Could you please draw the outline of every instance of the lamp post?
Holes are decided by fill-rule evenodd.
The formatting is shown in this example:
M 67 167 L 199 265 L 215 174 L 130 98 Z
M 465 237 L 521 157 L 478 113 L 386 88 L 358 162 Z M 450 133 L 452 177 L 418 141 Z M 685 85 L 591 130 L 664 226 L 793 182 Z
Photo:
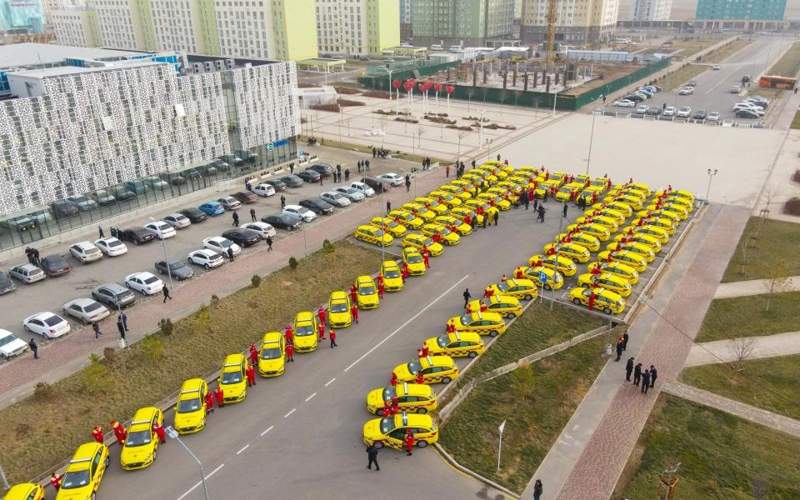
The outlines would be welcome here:
M 201 475 L 201 482 L 203 487 L 203 491 L 205 500 L 208 500 L 209 498 L 206 482 L 206 475 L 204 467 L 202 463 L 199 459 L 190 449 L 180 438 L 178 433 L 172 426 L 168 426 L 165 430 L 169 438 L 176 440 L 197 463 L 200 469 Z
M 705 199 L 706 206 L 710 203 L 709 197 L 710 195 L 710 190 L 711 184 L 713 177 L 717 175 L 718 173 L 718 169 L 709 169 L 711 168 L 707 169 L 708 181 L 706 194 Z
M 593 110 L 592 115 L 592 122 L 590 136 L 588 153 L 586 163 L 586 169 L 585 173 L 588 177 L 590 166 L 591 156 L 592 152 L 593 142 L 594 131 L 595 127 L 596 114 Z
M 161 245 L 164 262 L 167 270 L 168 277 L 170 284 L 171 289 L 174 285 L 173 278 L 171 272 L 169 258 L 168 260 L 167 252 L 166 243 L 164 239 L 159 237 L 159 240 Z M 149 217 L 150 220 L 154 222 L 155 218 Z

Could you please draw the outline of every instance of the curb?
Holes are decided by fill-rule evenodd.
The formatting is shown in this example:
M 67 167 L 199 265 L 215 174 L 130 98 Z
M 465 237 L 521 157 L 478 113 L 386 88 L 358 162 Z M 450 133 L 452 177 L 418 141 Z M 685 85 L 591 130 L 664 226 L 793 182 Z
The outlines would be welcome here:
M 508 489 L 463 466 L 459 463 L 441 447 L 438 443 L 434 443 L 433 446 L 444 460 L 449 464 L 461 472 L 470 476 L 482 482 L 487 485 L 500 491 L 514 499 L 519 499 L 520 495 L 515 493 Z

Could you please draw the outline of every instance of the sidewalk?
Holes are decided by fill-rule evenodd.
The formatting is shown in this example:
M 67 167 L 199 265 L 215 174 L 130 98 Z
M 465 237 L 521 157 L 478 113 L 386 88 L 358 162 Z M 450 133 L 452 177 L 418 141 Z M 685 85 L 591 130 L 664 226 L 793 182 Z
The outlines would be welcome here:
M 690 401 L 722 411 L 757 424 L 800 438 L 800 421 L 730 399 L 715 394 L 680 382 L 673 381 L 665 384 L 662 388 L 664 392 Z
M 692 346 L 685 363 L 686 367 L 710 364 L 726 363 L 739 361 L 741 356 L 746 360 L 785 356 L 800 354 L 800 331 L 766 336 L 750 337 L 701 343 Z M 744 348 L 748 351 L 745 357 L 741 352 Z
M 753 280 L 725 283 L 721 283 L 717 288 L 714 299 L 720 299 L 740 297 L 770 293 L 770 279 L 760 279 L 758 280 Z M 780 293 L 789 292 L 800 291 L 800 276 L 787 277 L 786 283 L 781 283 L 780 287 L 776 287 L 775 291 Z

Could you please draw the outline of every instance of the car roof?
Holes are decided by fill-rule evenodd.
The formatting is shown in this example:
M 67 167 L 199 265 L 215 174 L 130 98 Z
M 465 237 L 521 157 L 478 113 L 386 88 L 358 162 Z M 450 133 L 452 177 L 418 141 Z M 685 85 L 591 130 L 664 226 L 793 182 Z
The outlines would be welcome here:
M 279 343 L 281 338 L 283 337 L 283 333 L 276 331 L 271 331 L 265 333 L 262 338 L 262 343 Z
M 40 312 L 32 315 L 27 318 L 26 317 L 26 321 L 34 319 L 43 320 L 44 320 L 51 317 L 58 316 L 58 315 L 48 311 L 44 311 L 46 312 Z
M 147 278 L 151 276 L 155 276 L 153 274 L 147 271 L 143 271 L 141 272 L 136 272 L 131 274 L 126 277 L 126 279 L 135 278 L 133 277 L 140 278 Z
M 131 427 L 137 424 L 146 422 L 149 428 L 150 422 L 155 415 L 159 410 L 159 409 L 153 406 L 148 406 L 137 409 L 131 421 Z
M 233 364 L 239 365 L 244 359 L 244 355 L 241 353 L 234 353 L 226 356 L 224 360 L 224 366 L 227 366 Z
M 17 268 L 23 270 L 34 270 L 39 269 L 38 267 L 34 265 L 29 263 L 24 263 L 26 264 L 21 264 L 13 267 L 13 268 Z
M 218 253 L 206 248 L 201 248 L 203 249 L 197 249 L 190 253 L 200 253 L 209 256 L 215 255 L 219 255 Z
M 433 390 L 431 386 L 427 384 L 423 384 L 407 383 L 398 384 L 395 388 L 397 394 L 400 395 L 426 396 L 430 396 L 433 394 Z
M 363 276 L 358 276 L 356 280 L 359 284 L 363 282 L 365 284 L 374 284 L 374 282 L 373 277 L 365 275 L 361 275 Z
M 65 306 L 76 304 L 74 305 L 85 306 L 96 303 L 96 301 L 92 299 L 88 298 L 82 298 L 84 297 L 80 298 L 74 299 L 66 303 Z
M 66 470 L 82 470 L 88 467 L 92 459 L 100 448 L 105 446 L 95 442 L 89 442 L 80 445 L 75 452 Z
M 308 321 L 312 320 L 314 316 L 312 312 L 310 311 L 300 311 L 298 312 L 297 312 L 295 317 L 295 321 Z
M 181 394 L 186 393 L 199 391 L 205 381 L 200 378 L 192 378 L 184 381 L 182 385 L 180 390 Z
M 330 293 L 330 301 L 337 300 L 347 299 L 347 294 L 343 291 L 339 290 L 335 290 Z
M 427 366 L 440 366 L 455 367 L 455 362 L 450 356 L 442 355 L 437 356 L 428 356 L 425 358 L 420 358 L 420 362 L 424 361 Z
M 73 246 L 77 246 L 83 248 L 94 248 L 94 244 L 88 241 L 83 241 L 73 244 Z

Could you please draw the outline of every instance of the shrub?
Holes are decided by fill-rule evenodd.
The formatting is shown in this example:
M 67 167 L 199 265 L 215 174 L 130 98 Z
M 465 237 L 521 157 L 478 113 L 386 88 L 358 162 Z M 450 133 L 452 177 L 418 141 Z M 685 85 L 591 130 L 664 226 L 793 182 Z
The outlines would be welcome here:
M 261 277 L 259 275 L 255 274 L 251 277 L 251 284 L 252 288 L 259 288 L 262 281 Z
M 323 250 L 328 253 L 333 253 L 335 250 L 335 246 L 327 239 L 326 238 L 323 242 Z
M 783 208 L 784 213 L 792 215 L 800 215 L 800 198 L 795 197 L 785 202 L 784 209 Z
M 49 399 L 53 396 L 54 392 L 51 385 L 46 382 L 37 382 L 34 388 L 34 398 L 40 400 L 45 400 Z
M 172 319 L 166 318 L 162 318 L 159 322 L 159 330 L 162 335 L 167 336 L 171 336 L 174 331 L 174 325 L 171 320 Z
M 114 363 L 117 359 L 116 350 L 112 347 L 105 347 L 103 351 L 103 356 L 108 363 Z
M 213 308 L 217 307 L 218 306 L 220 301 L 219 297 L 215 294 L 213 294 L 210 299 L 210 307 Z
M 295 257 L 290 257 L 289 261 L 289 265 L 292 270 L 295 270 L 298 266 L 299 263 Z

